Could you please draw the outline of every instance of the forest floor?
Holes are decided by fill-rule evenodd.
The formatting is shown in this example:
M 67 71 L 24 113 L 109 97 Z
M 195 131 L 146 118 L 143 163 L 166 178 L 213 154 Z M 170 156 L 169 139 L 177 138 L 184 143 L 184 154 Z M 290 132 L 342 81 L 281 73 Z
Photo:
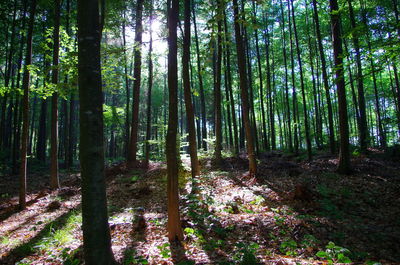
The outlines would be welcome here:
M 166 234 L 166 164 L 152 162 L 149 169 L 126 170 L 123 164 L 112 166 L 107 171 L 109 221 L 115 258 L 122 264 L 324 264 L 352 262 L 356 264 L 400 264 L 400 163 L 398 158 L 391 158 L 376 150 L 367 156 L 358 156 L 352 159 L 354 173 L 346 176 L 335 174 L 337 159 L 329 155 L 317 154 L 312 162 L 301 161 L 279 152 L 267 153 L 260 156 L 257 177 L 247 175 L 247 162 L 245 158 L 226 158 L 221 166 L 215 167 L 212 160 L 205 158 L 201 160 L 202 174 L 192 183 L 185 172 L 181 181 L 181 216 L 185 239 L 180 245 L 169 243 Z M 48 174 L 33 173 L 28 180 L 29 185 L 28 208 L 18 212 L 18 176 L 4 176 L 0 178 L 0 264 L 80 264 L 82 260 L 82 241 L 80 205 L 80 177 L 78 173 L 61 174 L 62 189 L 52 191 L 47 188 Z M 198 192 L 191 193 L 193 183 L 197 188 Z M 184 164 L 189 160 L 183 157 Z

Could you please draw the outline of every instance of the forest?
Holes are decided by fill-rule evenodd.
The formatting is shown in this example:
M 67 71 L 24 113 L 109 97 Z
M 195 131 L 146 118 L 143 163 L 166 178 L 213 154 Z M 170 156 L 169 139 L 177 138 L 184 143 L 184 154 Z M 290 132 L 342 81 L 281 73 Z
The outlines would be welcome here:
M 0 264 L 63 264 L 67 265 L 146 264 L 276 264 L 280 265 L 315 264 L 400 264 L 400 70 L 400 2 L 396 0 L 80 0 L 5 0 L 0 3 Z

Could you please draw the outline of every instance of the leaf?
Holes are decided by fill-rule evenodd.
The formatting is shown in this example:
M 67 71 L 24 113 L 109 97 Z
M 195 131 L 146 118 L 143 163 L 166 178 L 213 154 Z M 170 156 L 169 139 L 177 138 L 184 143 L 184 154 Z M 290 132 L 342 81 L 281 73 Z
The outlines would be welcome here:
M 316 253 L 316 256 L 322 258 L 328 258 L 329 255 L 324 251 L 320 251 Z

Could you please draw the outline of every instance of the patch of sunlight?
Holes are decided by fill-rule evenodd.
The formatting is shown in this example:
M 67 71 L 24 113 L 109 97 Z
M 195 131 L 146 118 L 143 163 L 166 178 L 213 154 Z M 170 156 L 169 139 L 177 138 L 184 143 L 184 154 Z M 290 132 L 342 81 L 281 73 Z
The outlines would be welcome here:
M 8 247 L 8 248 L 18 245 L 20 241 L 16 239 L 12 239 L 7 236 L 0 236 L 0 247 L 3 248 Z
M 51 247 L 57 247 L 65 245 L 75 240 L 74 230 L 80 227 L 82 223 L 82 214 L 78 211 L 73 211 L 66 221 L 65 225 L 61 228 L 56 230 L 50 225 L 49 232 L 49 236 L 45 237 L 40 241 L 38 243 L 34 248 L 37 248 L 41 250 L 46 250 L 51 251 Z

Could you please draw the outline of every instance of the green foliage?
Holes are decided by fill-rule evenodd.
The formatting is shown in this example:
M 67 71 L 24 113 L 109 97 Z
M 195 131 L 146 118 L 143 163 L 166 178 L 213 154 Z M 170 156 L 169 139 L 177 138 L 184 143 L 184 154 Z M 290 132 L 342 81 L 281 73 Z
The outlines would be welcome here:
M 333 242 L 329 242 L 327 246 L 325 251 L 320 251 L 316 253 L 316 256 L 322 258 L 326 259 L 328 262 L 328 264 L 333 264 L 337 262 L 340 263 L 350 263 L 352 262 L 348 256 L 351 253 L 348 249 L 338 246 Z
M 238 242 L 236 245 L 236 251 L 233 256 L 233 259 L 239 263 L 237 264 L 248 265 L 253 264 L 257 264 L 259 263 L 256 255 L 257 250 L 261 247 L 256 243 L 254 242 L 247 243 L 249 244 L 242 242 Z
M 77 265 L 81 263 L 81 262 L 76 256 L 77 253 L 80 249 L 71 250 L 70 248 L 64 248 L 62 251 L 61 256 L 62 261 L 63 259 L 63 265 Z
M 279 249 L 281 252 L 282 253 L 289 256 L 294 256 L 297 254 L 296 250 L 298 247 L 298 246 L 297 242 L 291 239 L 290 240 L 286 240 L 282 242 L 279 248 Z
M 149 264 L 148 260 L 142 256 L 140 255 L 138 256 L 136 251 L 135 249 L 131 249 L 127 251 L 126 250 L 123 261 L 123 265 L 130 265 L 143 264 L 141 265 Z
M 169 243 L 165 243 L 156 247 L 160 250 L 160 251 L 161 256 L 164 258 L 170 258 L 171 256 L 171 252 L 170 245 Z

